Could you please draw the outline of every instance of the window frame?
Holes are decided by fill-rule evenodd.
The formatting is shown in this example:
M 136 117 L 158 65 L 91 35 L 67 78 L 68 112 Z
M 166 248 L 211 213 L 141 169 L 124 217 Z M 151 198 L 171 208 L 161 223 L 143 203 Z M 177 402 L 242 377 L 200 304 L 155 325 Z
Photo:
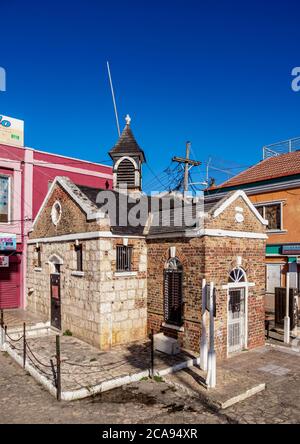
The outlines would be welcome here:
M 164 320 L 165 324 L 181 328 L 184 324 L 184 289 L 183 285 L 184 275 L 184 269 L 181 261 L 176 257 L 169 259 L 165 265 L 163 277 L 164 281 L 164 288 L 163 292 L 164 296 L 163 308 L 164 312 Z M 171 282 L 171 289 L 170 286 L 170 280 L 172 280 L 172 276 L 176 276 L 177 275 L 178 279 L 180 275 L 180 281 L 178 289 L 180 297 L 178 305 L 178 311 L 180 311 L 177 319 L 172 319 L 172 311 L 170 305 L 170 300 L 174 298 L 174 294 L 172 294 L 172 284 L 175 282 Z
M 8 203 L 7 218 L 7 222 L 1 222 L 0 220 L 0 225 L 7 225 L 12 223 L 11 210 L 12 189 L 12 179 L 11 175 L 1 173 L 0 176 L 0 178 L 4 178 L 8 179 Z
M 263 202 L 255 203 L 254 205 L 257 210 L 258 210 L 259 206 L 261 208 L 262 206 L 263 210 L 263 214 L 262 217 L 267 220 L 268 220 L 266 216 L 265 215 L 265 208 L 268 207 L 278 205 L 280 206 L 280 228 L 278 229 L 266 227 L 266 229 L 268 232 L 272 232 L 276 233 L 277 232 L 281 232 L 286 231 L 283 227 L 283 208 L 285 201 L 269 201 L 267 202 Z
M 133 271 L 133 263 L 132 265 L 133 259 L 133 246 L 127 245 L 117 245 L 116 248 L 116 272 L 119 273 L 129 273 Z M 120 249 L 121 249 L 126 252 L 126 255 L 129 254 L 129 257 L 125 259 L 124 263 L 129 264 L 129 268 L 128 269 L 122 268 L 120 268 L 120 259 L 120 255 L 119 253 Z
M 41 247 L 39 246 L 35 248 L 35 250 L 37 257 L 37 263 L 36 268 L 42 268 L 42 264 Z
M 83 248 L 82 244 L 77 244 L 79 245 L 75 245 L 76 261 L 76 271 L 79 272 L 83 272 Z

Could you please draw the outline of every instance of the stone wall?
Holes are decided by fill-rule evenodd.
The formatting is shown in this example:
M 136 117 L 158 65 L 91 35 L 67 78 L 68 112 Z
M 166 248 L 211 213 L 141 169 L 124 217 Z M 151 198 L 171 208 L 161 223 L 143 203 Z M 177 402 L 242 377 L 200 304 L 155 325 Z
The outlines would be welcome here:
M 101 319 L 101 332 L 100 343 L 101 349 L 106 349 L 113 345 L 128 343 L 132 341 L 145 339 L 147 334 L 147 246 L 144 239 L 128 239 L 128 245 L 133 247 L 132 272 L 126 273 L 127 272 L 116 273 L 116 245 L 122 245 L 122 238 L 115 238 L 113 239 L 100 239 L 100 265 L 101 281 L 100 285 L 101 299 L 100 313 Z
M 79 207 L 77 203 L 71 199 L 69 195 L 58 183 L 54 188 L 52 193 L 43 210 L 37 222 L 34 227 L 34 231 L 30 234 L 29 238 L 45 238 L 76 233 L 88 232 L 105 231 L 111 229 L 108 225 L 108 219 L 100 219 L 97 221 L 86 221 L 86 215 Z M 57 201 L 59 201 L 62 207 L 62 212 L 60 221 L 56 226 L 52 223 L 51 214 L 52 206 Z
M 28 246 L 28 271 L 27 284 L 28 288 L 27 309 L 34 313 L 46 315 L 50 320 L 50 277 L 51 269 L 48 263 L 50 257 L 55 254 L 63 260 L 61 268 L 61 295 L 62 331 L 69 330 L 76 336 L 103 349 L 107 349 L 115 345 L 146 338 L 147 313 L 146 309 L 147 291 L 146 279 L 147 259 L 146 243 L 142 240 L 129 240 L 129 244 L 133 245 L 133 273 L 116 273 L 116 243 L 122 244 L 122 238 L 118 239 L 99 238 L 80 242 L 83 248 L 83 276 L 76 275 L 76 256 L 74 248 L 74 242 L 63 242 L 41 243 L 42 269 L 36 269 L 36 256 L 34 243 Z

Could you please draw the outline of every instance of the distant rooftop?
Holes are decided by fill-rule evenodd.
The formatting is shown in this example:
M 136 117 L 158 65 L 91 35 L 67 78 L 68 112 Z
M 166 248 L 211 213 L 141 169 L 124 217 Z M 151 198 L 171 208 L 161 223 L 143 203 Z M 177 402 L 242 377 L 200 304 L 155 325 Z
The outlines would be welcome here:
M 210 190 L 233 187 L 241 185 L 259 182 L 300 174 L 300 150 L 298 151 L 290 152 L 286 154 L 277 155 L 272 157 L 268 157 L 258 163 L 219 185 L 208 189 Z
M 279 155 L 285 154 L 296 151 L 300 149 L 300 137 L 296 138 L 295 138 L 274 143 L 263 147 L 263 159 L 265 159 L 271 157 L 275 157 Z

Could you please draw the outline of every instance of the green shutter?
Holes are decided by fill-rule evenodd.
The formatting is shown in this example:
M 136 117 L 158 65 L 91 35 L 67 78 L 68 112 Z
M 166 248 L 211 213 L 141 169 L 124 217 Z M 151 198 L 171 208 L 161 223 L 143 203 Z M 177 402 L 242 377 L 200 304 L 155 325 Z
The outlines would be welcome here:
M 281 245 L 267 245 L 266 250 L 266 254 L 269 255 L 275 254 L 278 255 L 276 254 L 281 254 Z

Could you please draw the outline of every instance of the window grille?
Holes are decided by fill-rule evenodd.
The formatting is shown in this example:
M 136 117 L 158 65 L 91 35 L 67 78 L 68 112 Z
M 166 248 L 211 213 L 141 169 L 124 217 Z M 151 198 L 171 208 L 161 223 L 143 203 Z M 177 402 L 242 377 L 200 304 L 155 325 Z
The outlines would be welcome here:
M 130 246 L 117 246 L 117 255 L 116 268 L 118 272 L 127 271 L 132 271 L 132 247 Z
M 229 282 L 236 283 L 245 282 L 245 272 L 242 268 L 238 267 L 236 267 L 230 272 L 229 277 Z
M 166 268 L 164 272 L 164 307 L 165 321 L 171 324 L 181 326 L 183 321 L 182 317 L 183 311 L 183 293 L 182 289 L 183 277 L 183 271 L 182 266 L 178 259 L 172 258 L 168 263 Z

